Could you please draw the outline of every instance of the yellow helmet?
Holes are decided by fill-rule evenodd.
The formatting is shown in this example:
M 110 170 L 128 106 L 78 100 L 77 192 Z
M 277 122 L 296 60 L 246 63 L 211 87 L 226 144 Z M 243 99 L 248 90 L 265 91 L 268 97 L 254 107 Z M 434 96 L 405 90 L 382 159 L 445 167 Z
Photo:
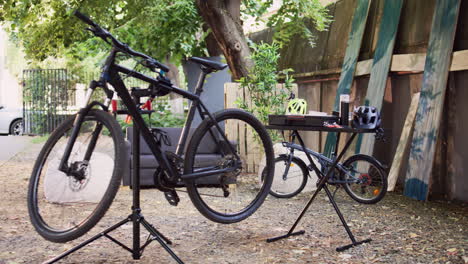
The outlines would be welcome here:
M 305 115 L 307 110 L 307 102 L 303 99 L 293 99 L 289 101 L 287 110 L 287 114 L 294 114 Z

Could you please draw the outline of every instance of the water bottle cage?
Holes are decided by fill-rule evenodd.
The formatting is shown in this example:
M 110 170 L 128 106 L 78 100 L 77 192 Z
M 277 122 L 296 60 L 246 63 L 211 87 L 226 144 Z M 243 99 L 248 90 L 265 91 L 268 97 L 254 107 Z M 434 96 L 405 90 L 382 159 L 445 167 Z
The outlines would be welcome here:
M 167 132 L 157 128 L 152 128 L 152 133 L 158 145 L 161 145 L 161 141 L 164 145 L 168 146 L 172 146 L 171 140 L 170 139 L 167 134 Z

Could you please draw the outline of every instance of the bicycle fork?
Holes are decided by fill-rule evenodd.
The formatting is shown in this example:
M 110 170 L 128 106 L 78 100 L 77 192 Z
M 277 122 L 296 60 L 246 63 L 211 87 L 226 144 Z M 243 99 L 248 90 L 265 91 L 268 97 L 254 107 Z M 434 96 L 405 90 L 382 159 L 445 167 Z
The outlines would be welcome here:
M 80 177 L 79 172 L 79 166 L 76 166 L 76 162 L 69 167 L 68 162 L 72 150 L 78 136 L 82 124 L 91 108 L 97 105 L 101 106 L 106 112 L 110 104 L 113 94 L 113 92 L 108 89 L 106 84 L 103 82 L 92 81 L 86 93 L 85 99 L 82 106 L 78 112 L 75 118 L 72 129 L 71 134 L 64 151 L 63 156 L 60 162 L 59 166 L 59 170 L 63 172 L 68 176 L 76 176 Z M 99 135 L 102 130 L 103 124 L 97 123 L 92 134 L 90 142 L 86 150 L 82 163 L 86 166 L 88 165 L 97 142 Z M 92 95 L 94 90 L 98 87 L 102 87 L 107 95 L 104 104 L 94 101 L 90 103 Z
M 287 162 L 285 170 L 283 174 L 282 178 L 285 182 L 287 180 L 287 176 L 289 172 L 289 170 L 291 166 L 293 157 L 294 157 L 294 150 L 292 147 L 290 150 L 290 154 L 288 156 L 288 162 Z

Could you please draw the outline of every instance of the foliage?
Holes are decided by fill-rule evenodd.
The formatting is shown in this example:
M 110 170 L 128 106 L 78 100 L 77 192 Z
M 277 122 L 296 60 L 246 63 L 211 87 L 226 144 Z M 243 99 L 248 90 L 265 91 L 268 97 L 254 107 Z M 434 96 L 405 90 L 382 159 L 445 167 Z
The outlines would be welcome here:
M 183 116 L 176 115 L 169 110 L 164 108 L 163 106 L 158 106 L 155 112 L 151 114 L 151 120 L 149 115 L 145 114 L 143 118 L 146 124 L 150 127 L 183 127 L 185 120 Z M 125 132 L 126 128 L 133 125 L 132 122 L 128 123 L 124 120 L 120 120 L 119 122 L 122 128 L 123 132 Z
M 32 138 L 30 142 L 33 144 L 38 144 L 45 143 L 49 137 L 49 135 L 44 135 L 42 136 L 36 136 Z
M 202 30 L 202 20 L 197 11 L 194 1 L 190 0 L 147 0 L 143 1 L 129 0 L 111 0 L 97 1 L 75 0 L 1 0 L 0 5 L 0 22 L 8 22 L 9 28 L 12 38 L 20 42 L 24 46 L 26 55 L 34 61 L 41 61 L 49 57 L 65 57 L 71 67 L 96 57 L 96 53 L 109 49 L 104 42 L 83 31 L 85 25 L 72 15 L 73 11 L 78 9 L 92 17 L 95 21 L 111 31 L 120 39 L 136 49 L 162 60 L 169 56 L 177 63 L 181 57 L 195 55 L 200 56 L 205 54 L 204 45 L 204 39 L 208 32 Z M 312 34 L 305 24 L 307 19 L 311 19 L 319 30 L 326 29 L 330 19 L 325 8 L 320 4 L 319 0 L 283 0 L 279 10 L 268 19 L 268 25 L 276 28 L 275 39 L 282 45 L 288 42 L 292 35 L 299 33 L 308 39 L 312 41 Z M 268 12 L 268 8 L 273 5 L 273 0 L 246 0 L 242 2 L 242 14 L 259 18 Z M 101 61 L 104 53 L 97 57 Z
M 133 47 L 143 50 L 158 58 L 162 59 L 166 56 L 170 57 L 175 61 L 179 61 L 184 57 L 196 55 L 201 56 L 205 55 L 204 44 L 204 39 L 207 35 L 201 30 L 202 21 L 198 14 L 196 7 L 193 1 L 189 0 L 155 0 L 143 10 L 141 14 L 130 21 L 122 27 L 123 33 L 131 32 L 138 39 L 128 43 Z
M 287 74 L 293 70 L 289 69 L 280 72 L 285 75 L 284 89 L 276 89 L 278 81 L 277 71 L 279 55 L 279 45 L 275 42 L 272 44 L 264 43 L 256 44 L 251 42 L 252 51 L 251 58 L 255 63 L 248 76 L 244 77 L 239 80 L 241 87 L 248 92 L 250 101 L 238 97 L 236 102 L 239 107 L 254 114 L 262 123 L 267 124 L 268 120 L 268 115 L 275 114 L 285 114 L 285 103 L 291 92 L 292 82 L 295 80 Z
M 80 67 L 85 66 L 90 59 L 96 64 L 102 60 L 108 48 L 107 44 L 83 30 L 87 26 L 73 16 L 72 12 L 77 9 L 88 15 L 99 24 L 110 31 L 133 48 L 141 51 L 161 60 L 171 56 L 178 58 L 185 56 L 204 54 L 204 35 L 201 28 L 201 19 L 198 15 L 195 5 L 192 0 L 160 0 L 132 1 L 114 0 L 100 1 L 70 0 L 66 1 L 58 0 L 2 0 L 0 4 L 0 22 L 8 22 L 10 35 L 24 46 L 27 57 L 33 61 L 42 61 L 49 57 L 65 57 L 69 66 Z
M 306 22 L 312 21 L 316 29 L 320 31 L 326 30 L 331 20 L 326 7 L 322 6 L 319 0 L 283 0 L 279 10 L 268 18 L 266 26 L 275 28 L 273 38 L 281 47 L 287 44 L 291 40 L 294 35 L 298 34 L 308 40 L 310 45 L 314 46 L 314 36 L 308 27 Z M 245 0 L 243 10 L 245 14 L 255 17 L 259 21 L 262 16 L 266 14 L 269 8 L 273 5 L 273 0 Z

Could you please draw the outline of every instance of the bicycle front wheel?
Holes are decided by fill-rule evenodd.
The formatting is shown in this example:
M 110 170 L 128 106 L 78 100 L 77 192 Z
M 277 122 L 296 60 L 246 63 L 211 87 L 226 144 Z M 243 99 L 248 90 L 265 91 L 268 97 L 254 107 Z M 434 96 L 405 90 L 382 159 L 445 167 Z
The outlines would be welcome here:
M 274 156 L 272 142 L 264 126 L 251 114 L 239 109 L 227 109 L 214 114 L 215 122 L 205 119 L 195 131 L 187 148 L 185 163 L 185 174 L 218 170 L 229 170 L 226 172 L 186 181 L 188 193 L 194 205 L 204 216 L 213 221 L 221 223 L 235 223 L 247 218 L 261 206 L 269 192 L 274 171 Z M 256 171 L 263 154 L 266 158 L 266 170 L 263 182 L 259 180 Z M 218 131 L 217 124 L 222 132 Z
M 59 165 L 63 156 L 72 131 L 75 115 L 70 117 L 57 127 L 47 140 L 37 159 L 33 169 L 29 184 L 28 195 L 28 208 L 31 221 L 37 232 L 46 239 L 53 242 L 63 243 L 77 238 L 89 231 L 104 215 L 110 206 L 117 192 L 121 179 L 125 162 L 124 138 L 120 127 L 109 113 L 99 110 L 91 110 L 81 123 L 81 127 L 68 159 L 67 165 L 70 170 L 66 173 L 59 170 Z
M 380 201 L 385 195 L 387 191 L 387 177 L 385 172 L 377 161 L 373 158 L 366 155 L 359 154 L 349 157 L 343 164 L 346 171 L 344 174 L 345 183 L 343 184 L 345 190 L 352 198 L 358 202 L 366 204 L 374 204 Z
M 307 167 L 305 165 L 299 158 L 295 157 L 289 163 L 289 157 L 285 155 L 281 155 L 281 156 L 275 159 L 275 165 L 273 181 L 271 188 L 269 193 L 273 196 L 279 198 L 289 198 L 293 197 L 301 192 L 305 187 L 307 183 L 308 171 Z

